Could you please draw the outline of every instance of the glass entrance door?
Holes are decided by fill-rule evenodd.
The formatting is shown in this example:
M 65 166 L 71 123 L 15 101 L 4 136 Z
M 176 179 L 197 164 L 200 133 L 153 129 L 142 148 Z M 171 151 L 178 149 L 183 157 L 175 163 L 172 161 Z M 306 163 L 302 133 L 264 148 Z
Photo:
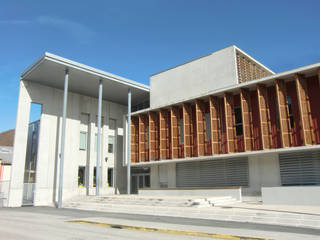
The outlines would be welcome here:
M 147 188 L 151 187 L 150 186 L 150 174 L 133 174 L 131 180 L 131 190 L 133 194 L 137 194 L 138 193 L 138 189 Z

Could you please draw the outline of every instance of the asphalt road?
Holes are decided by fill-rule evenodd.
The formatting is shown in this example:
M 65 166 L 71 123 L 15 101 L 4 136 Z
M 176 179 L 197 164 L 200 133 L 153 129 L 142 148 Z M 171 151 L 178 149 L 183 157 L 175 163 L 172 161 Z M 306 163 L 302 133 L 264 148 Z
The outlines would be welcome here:
M 179 239 L 208 239 L 207 237 L 195 236 L 190 236 L 185 234 L 181 234 L 157 232 L 151 232 L 137 229 L 133 230 L 109 227 L 95 224 L 84 224 L 68 222 L 70 220 L 79 220 L 109 223 L 118 225 L 151 227 L 161 229 L 173 229 L 186 232 L 195 232 L 219 234 L 210 239 L 220 239 L 227 235 L 234 236 L 242 236 L 289 240 L 299 239 L 310 240 L 320 239 L 320 230 L 303 228 L 277 226 L 273 225 L 232 222 L 184 218 L 155 216 L 100 212 L 69 209 L 57 209 L 49 207 L 23 207 L 21 208 L 0 208 L 0 240 L 20 239 L 30 240 L 45 239 L 71 239 L 75 240 L 90 239 L 149 239 L 168 239 L 172 240 Z

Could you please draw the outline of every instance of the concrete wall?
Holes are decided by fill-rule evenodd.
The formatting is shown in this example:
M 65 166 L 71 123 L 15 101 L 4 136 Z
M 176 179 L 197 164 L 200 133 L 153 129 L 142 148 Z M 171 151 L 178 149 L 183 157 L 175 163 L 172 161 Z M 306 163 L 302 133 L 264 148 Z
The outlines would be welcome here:
M 214 189 L 200 189 L 202 188 L 196 189 L 178 189 L 170 188 L 168 189 L 140 189 L 139 192 L 140 195 L 151 196 L 199 196 L 216 197 L 220 197 L 229 196 L 237 200 L 237 201 L 241 201 L 242 200 L 241 193 L 241 188 L 236 188 Z
M 150 79 L 150 107 L 156 107 L 166 105 L 179 101 L 188 99 L 208 92 L 209 91 L 214 90 L 232 85 L 237 84 L 236 60 L 235 53 L 235 48 L 232 46 L 213 53 L 209 55 L 154 75 Z
M 3 165 L 2 168 L 2 179 L 0 179 L 2 181 L 9 181 L 11 176 L 11 165 Z
M 260 154 L 253 156 L 248 157 L 249 171 L 249 187 L 242 188 L 242 196 L 261 196 L 261 187 L 276 187 L 281 185 L 280 173 L 278 153 L 270 153 L 268 154 Z M 171 164 L 169 160 L 168 163 L 160 165 L 155 165 L 151 166 L 151 188 L 160 188 L 160 181 L 166 180 L 168 184 L 168 188 L 176 188 L 176 163 L 172 163 Z M 163 173 L 167 170 L 166 174 Z M 160 167 L 163 170 L 159 170 Z
M 31 102 L 42 104 L 42 112 L 40 124 L 40 128 L 36 182 L 34 205 L 45 205 L 52 204 L 57 199 L 58 177 L 61 130 L 62 116 L 63 91 L 31 82 L 21 81 L 20 86 L 20 92 L 19 96 L 13 159 L 11 185 L 10 184 L 9 206 L 21 206 L 22 201 L 23 183 L 27 138 L 28 122 Z M 96 125 L 97 107 L 97 99 L 69 92 L 68 97 L 66 132 L 65 159 L 64 165 L 63 198 L 65 199 L 73 197 L 79 194 L 78 183 L 78 167 L 85 165 L 89 171 L 87 171 L 88 188 L 86 193 L 93 193 L 93 170 L 96 163 L 95 136 L 97 129 Z M 102 173 L 101 192 L 111 192 L 107 188 L 107 168 L 111 167 L 115 168 L 115 163 L 114 154 L 107 153 L 108 141 L 108 135 L 113 133 L 108 127 L 110 118 L 115 119 L 117 123 L 117 133 L 122 137 L 123 116 L 127 111 L 127 107 L 107 101 L 103 101 L 102 114 L 104 121 L 102 128 Z M 87 153 L 83 153 L 79 148 L 81 126 L 80 119 L 81 113 L 88 113 L 90 117 L 88 128 L 88 140 Z M 115 188 L 122 188 L 123 181 L 118 181 L 119 185 Z M 109 161 L 104 161 L 107 156 Z M 122 150 L 122 146 L 116 148 Z M 119 172 L 123 170 L 118 167 Z M 123 141 L 118 141 L 121 145 Z M 118 159 L 122 164 L 122 159 Z M 117 157 L 121 158 L 122 154 Z
M 320 186 L 288 186 L 284 187 L 262 187 L 262 196 L 263 204 L 272 204 L 277 205 L 281 204 L 290 205 L 302 205 L 319 206 L 320 202 Z
M 261 196 L 261 187 L 273 187 L 281 185 L 280 172 L 278 154 L 274 153 L 270 154 L 261 154 L 248 157 L 249 165 L 249 188 L 242 188 L 243 195 L 256 196 Z

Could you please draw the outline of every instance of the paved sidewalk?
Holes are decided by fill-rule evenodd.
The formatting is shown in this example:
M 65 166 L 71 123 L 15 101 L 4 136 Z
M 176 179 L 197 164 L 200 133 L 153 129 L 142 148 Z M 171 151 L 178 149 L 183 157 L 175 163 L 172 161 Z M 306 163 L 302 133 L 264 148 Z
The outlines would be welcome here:
M 95 202 L 82 200 L 72 205 L 66 205 L 65 208 L 70 208 L 105 212 L 137 214 L 146 215 L 179 217 L 201 219 L 205 219 L 240 222 L 257 223 L 275 225 L 320 229 L 320 207 L 292 206 L 284 206 L 265 205 L 249 203 L 238 203 L 224 206 L 214 207 L 205 207 L 201 208 L 193 207 L 173 207 L 140 205 L 132 203 L 125 204 L 122 202 L 121 204 L 102 202 Z

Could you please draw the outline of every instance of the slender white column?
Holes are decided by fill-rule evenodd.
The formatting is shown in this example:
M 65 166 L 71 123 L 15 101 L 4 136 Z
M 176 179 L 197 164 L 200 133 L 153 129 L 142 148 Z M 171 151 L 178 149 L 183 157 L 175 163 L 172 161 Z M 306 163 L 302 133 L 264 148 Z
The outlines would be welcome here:
M 58 199 L 58 208 L 61 208 L 62 206 L 62 202 L 63 182 L 63 172 L 64 162 L 65 142 L 65 134 L 66 124 L 67 104 L 68 91 L 69 73 L 67 68 L 65 72 L 64 91 L 63 110 L 62 132 L 61 137 L 61 146 L 60 163 L 59 180 Z
M 128 92 L 128 112 L 127 131 L 127 194 L 131 194 L 131 156 L 131 152 L 130 154 L 131 148 L 131 90 L 129 87 Z
M 98 101 L 98 111 L 97 128 L 98 126 L 97 133 L 97 154 L 96 173 L 96 194 L 98 197 L 100 190 L 100 172 L 101 152 L 101 121 L 102 103 L 102 92 L 103 88 L 102 79 L 100 79 L 99 82 Z

